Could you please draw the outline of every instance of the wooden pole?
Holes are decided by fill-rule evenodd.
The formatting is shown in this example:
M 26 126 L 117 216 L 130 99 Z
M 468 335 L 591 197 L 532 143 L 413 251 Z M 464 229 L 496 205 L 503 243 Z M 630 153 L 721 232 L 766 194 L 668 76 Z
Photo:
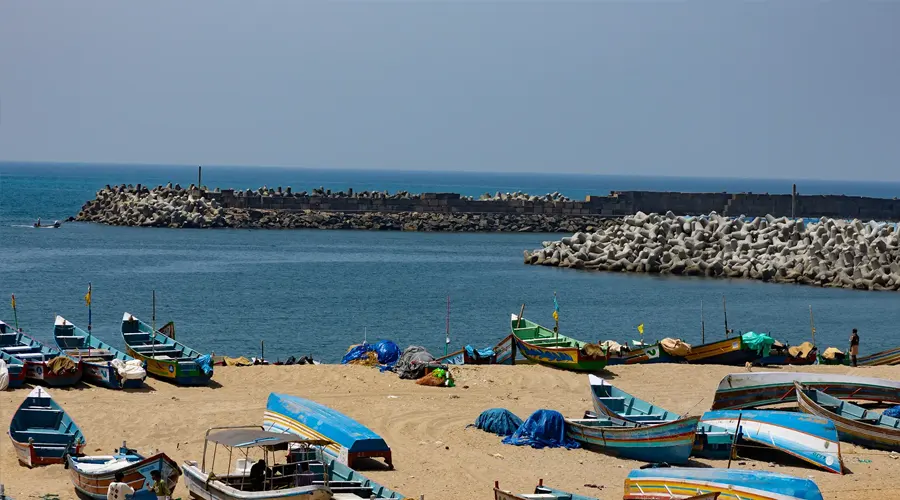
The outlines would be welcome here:
M 525 306 L 525 304 L 523 303 L 520 310 L 517 321 L 516 328 L 520 328 L 521 326 L 521 320 L 522 322 Z
M 92 306 L 91 308 L 92 300 L 92 285 L 89 281 L 88 300 L 88 306 L 89 312 L 87 329 L 90 336 L 92 326 Z
M 725 338 L 728 338 L 730 331 L 728 327 L 727 315 L 726 300 L 725 295 L 723 295 L 723 310 L 724 316 L 725 334 Z
M 197 187 L 199 190 L 201 185 L 202 187 L 202 166 L 198 166 L 198 182 Z
M 18 332 L 19 327 L 17 317 L 17 307 L 15 297 L 13 293 L 11 296 L 12 297 L 11 302 L 14 315 L 15 327 Z
M 445 349 L 444 356 L 447 356 L 450 342 L 450 297 L 448 294 L 447 299 L 447 307 L 446 326 L 446 330 Z
M 812 339 L 813 346 L 815 347 L 815 338 L 816 330 L 814 324 L 814 320 L 813 313 L 811 305 L 809 306 L 810 320 L 810 324 Z
M 733 458 L 736 457 L 736 443 L 741 430 L 740 426 L 742 417 L 742 413 L 740 411 L 732 443 L 732 447 L 730 451 L 728 464 L 727 468 L 729 469 Z
M 152 332 L 150 336 L 150 340 L 153 352 L 152 357 L 155 358 L 156 332 L 155 324 L 156 316 L 156 311 L 155 290 L 152 290 Z
M 705 344 L 705 321 L 704 317 L 703 302 L 701 298 L 701 344 Z
M 261 365 L 264 361 L 264 340 L 261 340 L 261 350 L 260 363 Z

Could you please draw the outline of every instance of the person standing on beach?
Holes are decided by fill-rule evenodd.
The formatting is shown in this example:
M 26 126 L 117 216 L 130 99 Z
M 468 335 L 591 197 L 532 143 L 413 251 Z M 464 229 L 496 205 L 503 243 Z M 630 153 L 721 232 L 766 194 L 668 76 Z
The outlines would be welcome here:
M 853 367 L 857 367 L 857 359 L 859 347 L 859 341 L 860 341 L 857 329 L 854 328 L 850 337 L 850 350 L 851 364 Z
M 128 484 L 124 482 L 124 476 L 122 472 L 116 472 L 114 476 L 114 482 L 111 482 L 108 487 L 107 500 L 125 500 L 133 495 L 135 491 Z
M 151 475 L 152 483 L 149 488 L 156 494 L 157 499 L 162 500 L 167 500 L 171 497 L 171 492 L 166 482 L 161 479 L 161 473 L 157 470 L 152 470 Z

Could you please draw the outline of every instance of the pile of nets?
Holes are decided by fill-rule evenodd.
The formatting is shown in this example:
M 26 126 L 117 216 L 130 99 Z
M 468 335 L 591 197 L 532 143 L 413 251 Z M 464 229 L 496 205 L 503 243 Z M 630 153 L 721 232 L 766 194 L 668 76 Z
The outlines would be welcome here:
M 883 415 L 886 416 L 900 419 L 900 405 L 883 410 Z
M 563 416 L 557 411 L 541 409 L 535 412 L 510 436 L 503 439 L 502 443 L 520 446 L 527 445 L 538 449 L 546 447 L 564 447 L 568 449 L 579 448 L 579 443 L 566 437 L 565 432 L 565 421 Z
M 500 408 L 493 408 L 484 411 L 479 415 L 474 424 L 470 424 L 468 427 L 472 426 L 487 432 L 493 433 L 502 436 L 511 436 L 524 422 L 509 410 Z
M 422 346 L 409 346 L 402 353 L 392 369 L 402 379 L 421 379 L 425 374 L 427 365 L 433 362 L 435 358 Z
M 367 366 L 381 366 L 382 371 L 392 369 L 400 357 L 400 351 L 398 345 L 389 340 L 381 340 L 373 344 L 365 343 L 351 346 L 341 360 L 341 364 L 353 364 Z
M 775 343 L 775 339 L 764 333 L 757 333 L 751 331 L 742 335 L 743 344 L 763 357 L 769 356 L 770 351 Z

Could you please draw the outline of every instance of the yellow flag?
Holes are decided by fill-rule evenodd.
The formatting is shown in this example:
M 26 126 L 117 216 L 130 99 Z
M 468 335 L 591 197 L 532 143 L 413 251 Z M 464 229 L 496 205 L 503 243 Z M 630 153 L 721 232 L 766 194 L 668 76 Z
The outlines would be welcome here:
M 11 297 L 11 305 L 14 310 L 16 307 L 16 302 L 14 294 L 12 294 Z
M 641 324 L 637 326 L 637 329 L 641 335 L 644 333 L 644 326 L 642 322 Z
M 91 305 L 91 292 L 90 287 L 87 293 L 84 297 L 84 299 L 87 307 Z
M 555 321 L 558 321 L 559 316 L 557 311 L 554 311 L 553 313 L 553 317 Z

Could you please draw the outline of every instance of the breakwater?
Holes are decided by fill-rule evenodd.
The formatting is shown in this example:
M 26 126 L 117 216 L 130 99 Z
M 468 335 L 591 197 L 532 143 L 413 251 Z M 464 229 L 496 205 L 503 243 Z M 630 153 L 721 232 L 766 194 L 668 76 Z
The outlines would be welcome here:
M 705 217 L 687 218 L 668 213 L 664 215 L 637 213 L 592 233 L 580 232 L 557 241 L 546 241 L 541 249 L 524 253 L 525 264 L 566 267 L 592 270 L 756 279 L 768 281 L 871 290 L 900 290 L 900 233 L 896 224 L 839 220 L 824 218 L 812 223 L 781 217 L 729 218 L 713 213 Z
M 805 196 L 795 192 L 788 195 L 627 191 L 613 192 L 605 196 L 588 196 L 582 201 L 570 199 L 558 193 L 536 196 L 523 193 L 487 193 L 476 199 L 454 193 L 362 192 L 333 192 L 322 188 L 297 193 L 290 188 L 262 188 L 255 190 L 209 189 L 166 185 L 150 189 L 145 185 L 107 186 L 96 193 L 96 199 L 86 202 L 76 220 L 122 225 L 161 227 L 230 227 L 416 230 L 421 231 L 529 231 L 542 232 L 595 230 L 610 219 L 639 213 L 656 213 L 699 214 L 715 212 L 724 216 L 775 216 L 857 218 L 889 221 L 900 220 L 900 201 L 891 199 L 837 196 Z

